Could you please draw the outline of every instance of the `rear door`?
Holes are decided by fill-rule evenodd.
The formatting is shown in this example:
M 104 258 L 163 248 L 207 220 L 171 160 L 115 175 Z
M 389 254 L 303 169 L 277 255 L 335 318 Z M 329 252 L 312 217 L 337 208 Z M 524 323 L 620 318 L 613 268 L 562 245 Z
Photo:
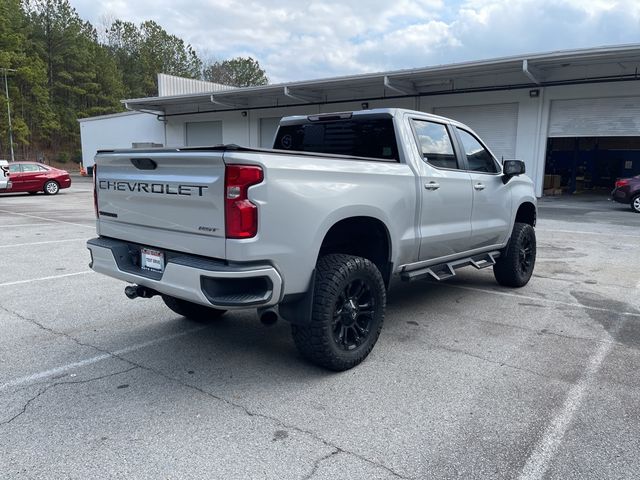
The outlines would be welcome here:
M 132 242 L 155 247 L 217 258 L 225 258 L 224 173 L 223 152 L 205 151 L 158 151 L 154 152 L 120 151 L 121 152 L 99 154 L 96 158 L 96 183 L 99 218 L 99 234 Z
M 460 143 L 460 147 L 466 158 L 466 162 L 473 186 L 472 230 L 472 248 L 479 248 L 502 244 L 510 234 L 509 230 L 511 218 L 511 190 L 502 182 L 502 168 L 491 153 L 473 133 L 464 129 L 456 127 L 456 132 Z
M 421 192 L 420 235 L 421 239 L 419 257 L 421 261 L 444 257 L 467 251 L 470 246 L 472 191 L 470 174 L 464 170 L 455 152 L 452 133 L 448 124 L 423 119 L 415 118 L 410 120 L 418 148 Z

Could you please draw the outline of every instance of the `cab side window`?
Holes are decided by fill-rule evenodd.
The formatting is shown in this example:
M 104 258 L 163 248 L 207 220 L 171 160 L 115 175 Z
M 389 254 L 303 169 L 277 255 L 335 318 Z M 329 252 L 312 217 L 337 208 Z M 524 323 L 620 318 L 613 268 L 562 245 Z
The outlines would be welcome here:
M 457 169 L 459 168 L 450 136 L 445 125 L 428 121 L 420 120 L 412 120 L 412 121 L 422 156 L 426 162 L 438 168 Z
M 25 172 L 35 172 L 39 171 L 39 169 L 37 165 L 31 164 L 23 164 L 22 167 L 22 171 Z
M 10 164 L 9 167 L 9 172 L 12 173 L 21 173 L 21 165 L 19 164 Z
M 468 132 L 457 127 L 457 131 L 463 146 L 466 157 L 469 170 L 481 173 L 497 173 L 499 170 L 496 162 L 492 156 L 474 136 Z

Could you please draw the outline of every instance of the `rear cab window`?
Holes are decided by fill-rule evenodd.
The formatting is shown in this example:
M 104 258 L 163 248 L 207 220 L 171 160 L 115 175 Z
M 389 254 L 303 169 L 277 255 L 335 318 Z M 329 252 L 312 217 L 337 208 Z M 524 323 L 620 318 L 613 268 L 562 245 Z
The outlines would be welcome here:
M 320 115 L 317 120 L 310 120 L 301 124 L 283 125 L 279 127 L 274 144 L 274 149 L 352 156 L 385 161 L 399 161 L 399 156 L 393 120 L 390 115 L 380 116 L 354 115 L 347 118 L 337 118 L 333 116 L 326 120 Z
M 437 168 L 452 169 L 458 169 L 459 167 L 454 150 L 452 141 L 448 131 L 446 125 L 426 120 L 412 119 L 411 122 L 422 157 L 427 163 Z

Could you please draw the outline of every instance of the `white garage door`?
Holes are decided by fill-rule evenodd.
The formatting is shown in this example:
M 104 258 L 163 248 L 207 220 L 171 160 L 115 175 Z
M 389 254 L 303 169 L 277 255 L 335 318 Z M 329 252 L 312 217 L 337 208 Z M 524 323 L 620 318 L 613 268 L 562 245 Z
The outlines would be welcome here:
M 471 127 L 481 138 L 498 158 L 515 159 L 518 115 L 518 103 L 512 103 L 500 104 L 434 108 L 434 113 L 439 115 L 457 120 Z
M 196 122 L 186 123 L 186 146 L 211 146 L 223 143 L 222 130 L 222 121 L 209 121 L 207 122 Z
M 640 97 L 619 97 L 615 98 L 583 99 L 577 100 L 554 100 L 551 104 L 549 131 L 549 137 L 586 137 L 609 136 L 640 136 Z

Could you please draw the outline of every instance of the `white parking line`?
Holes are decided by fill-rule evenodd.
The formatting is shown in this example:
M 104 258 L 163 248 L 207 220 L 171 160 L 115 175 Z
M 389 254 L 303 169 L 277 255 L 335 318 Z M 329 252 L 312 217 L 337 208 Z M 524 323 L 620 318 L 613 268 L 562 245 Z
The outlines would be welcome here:
M 66 239 L 46 241 L 38 242 L 24 243 L 16 244 L 0 245 L 0 248 L 20 247 L 24 246 L 39 245 L 68 242 L 79 241 L 85 241 L 89 238 L 84 237 L 82 238 L 78 238 Z
M 17 281 L 2 283 L 0 283 L 0 287 L 4 287 L 23 284 L 34 282 L 41 281 L 56 279 L 87 274 L 94 273 L 93 270 L 86 270 L 86 271 L 64 274 L 37 278 Z
M 535 446 L 524 467 L 519 477 L 520 480 L 537 480 L 543 478 L 563 440 L 565 434 L 581 404 L 584 396 L 588 389 L 592 386 L 596 376 L 606 358 L 613 347 L 614 342 L 606 341 L 600 343 L 595 353 L 589 358 L 586 369 L 577 383 L 572 386 L 562 406 L 554 416 L 540 439 Z M 448 287 L 510 297 L 532 300 L 543 303 L 550 303 L 564 305 L 579 308 L 613 313 L 624 316 L 640 317 L 640 313 L 632 312 L 619 312 L 599 307 L 587 306 L 577 303 L 567 302 L 485 289 L 444 283 Z
M 15 215 L 47 221 L 65 224 L 77 226 L 87 228 L 95 229 L 95 225 L 86 225 L 54 219 L 48 218 L 32 215 L 22 213 L 14 212 L 7 210 L 0 209 L 0 212 Z
M 30 224 L 16 224 L 0 225 L 0 228 L 10 228 L 21 227 L 42 226 L 55 226 L 51 223 L 32 223 Z
M 139 350 L 200 331 L 206 328 L 206 326 L 200 326 L 174 334 L 151 340 L 113 351 L 112 353 L 105 353 L 82 360 L 19 378 L 0 384 L 0 391 L 10 388 L 20 386 L 62 374 L 72 370 L 90 365 L 115 356 L 119 356 Z
M 609 342 L 600 344 L 598 349 L 589 360 L 587 367 L 581 378 L 570 390 L 561 409 L 555 415 L 529 457 L 519 477 L 520 480 L 533 480 L 542 479 L 550 466 L 568 428 L 581 404 L 586 391 L 593 383 L 596 375 L 611 349 L 613 344 Z

